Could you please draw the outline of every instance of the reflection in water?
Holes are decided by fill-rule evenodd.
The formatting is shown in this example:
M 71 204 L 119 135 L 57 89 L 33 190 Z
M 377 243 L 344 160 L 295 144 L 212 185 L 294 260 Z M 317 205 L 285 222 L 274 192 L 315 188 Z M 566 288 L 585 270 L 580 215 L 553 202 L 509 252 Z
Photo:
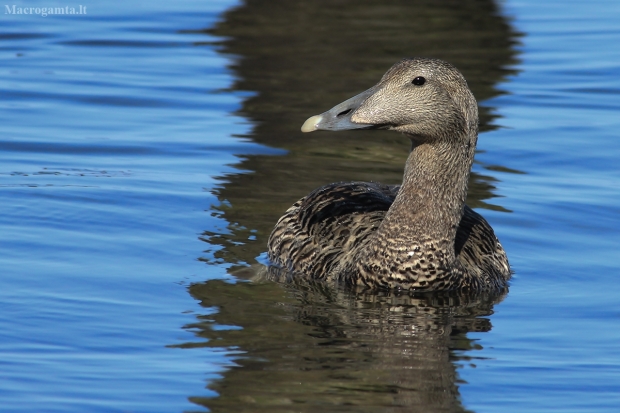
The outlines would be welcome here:
M 237 166 L 241 173 L 222 177 L 217 193 L 222 204 L 211 211 L 231 224 L 224 232 L 202 234 L 208 249 L 202 259 L 208 263 L 228 263 L 239 278 L 249 278 L 255 273 L 248 268 L 266 248 L 266 240 L 276 221 L 292 203 L 315 188 L 330 182 L 360 180 L 399 184 L 410 143 L 394 132 L 362 131 L 302 135 L 299 129 L 306 117 L 319 113 L 374 84 L 393 63 L 406 56 L 429 56 L 449 61 L 462 71 L 479 103 L 500 93 L 495 86 L 507 76 L 516 62 L 514 48 L 517 36 L 492 0 L 399 0 L 390 2 L 371 0 L 362 3 L 352 0 L 246 0 L 241 6 L 228 12 L 210 33 L 224 38 L 220 51 L 235 57 L 231 68 L 238 80 L 232 89 L 253 92 L 238 113 L 256 125 L 250 138 L 259 143 L 288 150 L 285 156 L 245 155 Z M 489 331 L 491 322 L 478 316 L 489 315 L 499 298 L 423 297 L 363 295 L 317 286 L 213 282 L 192 285 L 189 292 L 207 307 L 217 307 L 217 314 L 201 317 L 191 328 L 208 343 L 186 343 L 187 348 L 204 345 L 241 353 L 236 360 L 237 365 L 211 386 L 221 394 L 217 399 L 193 399 L 215 411 L 464 411 L 459 401 L 457 365 L 464 362 L 476 345 L 465 336 L 468 331 Z M 470 179 L 468 205 L 503 210 L 490 202 L 496 182 L 492 172 L 503 167 L 476 164 Z M 492 129 L 493 109 L 481 105 L 481 131 Z
M 331 182 L 361 180 L 400 185 L 409 145 L 409 140 L 390 131 L 360 131 L 303 135 L 299 128 L 309 116 L 323 111 L 376 83 L 389 67 L 404 57 L 417 55 L 439 58 L 454 64 L 464 74 L 479 103 L 499 94 L 496 84 L 515 71 L 507 68 L 516 63 L 514 47 L 518 35 L 500 14 L 497 6 L 492 0 L 438 1 L 394 1 L 387 6 L 383 1 L 318 0 L 311 3 L 292 0 L 247 0 L 242 6 L 228 12 L 210 33 L 224 38 L 220 52 L 234 56 L 233 72 L 238 80 L 233 86 L 234 90 L 254 92 L 243 104 L 238 114 L 252 121 L 255 126 L 250 138 L 259 143 L 288 150 L 286 156 L 246 155 L 237 166 L 242 173 L 223 177 L 217 194 L 222 203 L 217 212 L 238 228 L 256 229 L 255 242 L 248 242 L 247 234 L 231 228 L 229 235 L 213 238 L 205 234 L 209 242 L 222 245 L 222 258 L 226 261 L 252 263 L 265 249 L 266 240 L 276 221 L 289 206 L 315 188 Z M 470 179 L 468 206 L 503 210 L 487 201 L 493 197 L 496 181 L 491 171 L 479 172 L 485 166 L 477 163 Z M 481 131 L 492 129 L 493 109 L 482 105 L 480 109 Z M 486 137 L 483 133 L 480 138 L 481 145 Z
M 192 398 L 193 402 L 206 406 L 213 411 L 258 412 L 292 411 L 445 412 L 465 411 L 459 399 L 457 365 L 474 363 L 471 351 L 480 348 L 465 334 L 471 331 L 484 332 L 492 328 L 487 316 L 492 313 L 492 305 L 502 297 L 479 297 L 475 299 L 453 295 L 417 297 L 389 294 L 366 294 L 328 287 L 320 284 L 284 285 L 273 283 L 245 283 L 231 284 L 215 281 L 190 287 L 190 292 L 204 307 L 217 307 L 217 314 L 202 317 L 191 327 L 199 337 L 209 340 L 203 343 L 187 343 L 180 347 L 196 347 L 205 346 L 244 351 L 236 360 L 237 366 L 226 372 L 224 379 L 208 386 L 219 393 L 218 398 Z

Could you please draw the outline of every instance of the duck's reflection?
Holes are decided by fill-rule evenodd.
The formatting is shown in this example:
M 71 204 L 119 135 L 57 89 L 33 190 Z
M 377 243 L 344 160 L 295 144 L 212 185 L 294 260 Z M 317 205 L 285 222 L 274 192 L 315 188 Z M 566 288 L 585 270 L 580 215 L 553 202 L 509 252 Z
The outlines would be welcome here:
M 193 402 L 206 406 L 213 411 L 258 412 L 292 411 L 299 412 L 351 411 L 362 412 L 451 412 L 466 411 L 460 402 L 458 366 L 472 362 L 472 350 L 480 347 L 465 335 L 471 331 L 483 332 L 491 330 L 489 318 L 494 304 L 500 301 L 504 295 L 469 297 L 454 295 L 439 295 L 413 296 L 390 293 L 363 293 L 319 283 L 286 283 L 260 282 L 231 284 L 216 281 L 190 286 L 190 293 L 206 307 L 219 309 L 214 315 L 202 317 L 201 322 L 187 327 L 195 329 L 197 336 L 208 339 L 204 344 L 189 343 L 185 346 L 201 345 L 243 351 L 235 360 L 239 367 L 227 371 L 225 380 L 213 382 L 210 387 L 220 395 L 216 398 L 193 398 Z

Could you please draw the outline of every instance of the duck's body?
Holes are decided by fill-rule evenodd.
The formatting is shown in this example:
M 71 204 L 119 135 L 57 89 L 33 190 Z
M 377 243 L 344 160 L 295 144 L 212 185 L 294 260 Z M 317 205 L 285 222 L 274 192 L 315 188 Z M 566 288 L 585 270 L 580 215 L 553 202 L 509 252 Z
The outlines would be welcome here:
M 273 262 L 292 273 L 303 274 L 319 279 L 343 281 L 350 284 L 373 288 L 431 290 L 453 289 L 500 290 L 505 287 L 510 271 L 505 253 L 487 221 L 480 215 L 467 206 L 457 229 L 453 246 L 459 263 L 447 266 L 441 259 L 445 254 L 443 246 L 429 238 L 423 248 L 412 247 L 407 243 L 394 238 L 384 244 L 379 242 L 378 257 L 364 260 L 364 255 L 369 254 L 369 242 L 376 233 L 398 193 L 401 187 L 364 182 L 333 183 L 319 188 L 297 202 L 281 217 L 269 240 L 269 253 Z
M 477 291 L 503 289 L 510 277 L 510 268 L 504 251 L 488 223 L 478 214 L 466 206 L 467 183 L 474 155 L 478 125 L 477 105 L 462 75 L 448 63 L 431 59 L 406 59 L 393 66 L 376 86 L 320 115 L 310 118 L 302 128 L 303 132 L 321 129 L 333 130 L 380 127 L 401 131 L 412 140 L 412 149 L 406 162 L 403 185 L 396 186 L 359 182 L 331 184 L 316 190 L 293 205 L 278 222 L 269 239 L 269 257 L 273 263 L 292 272 L 315 278 L 344 281 L 348 284 L 379 288 L 431 291 L 459 289 Z

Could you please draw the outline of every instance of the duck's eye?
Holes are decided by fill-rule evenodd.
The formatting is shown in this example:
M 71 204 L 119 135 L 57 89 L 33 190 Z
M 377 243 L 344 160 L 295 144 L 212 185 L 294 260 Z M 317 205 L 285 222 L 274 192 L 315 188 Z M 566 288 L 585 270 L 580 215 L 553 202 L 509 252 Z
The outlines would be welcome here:
M 426 80 L 424 77 L 418 76 L 413 79 L 412 84 L 417 85 L 415 86 L 420 86 L 424 84 Z

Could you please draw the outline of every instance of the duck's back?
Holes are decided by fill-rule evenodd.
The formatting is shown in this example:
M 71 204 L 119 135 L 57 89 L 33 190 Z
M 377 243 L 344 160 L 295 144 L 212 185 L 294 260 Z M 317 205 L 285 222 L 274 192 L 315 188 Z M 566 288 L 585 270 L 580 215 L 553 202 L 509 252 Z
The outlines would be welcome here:
M 273 263 L 290 271 L 299 272 L 314 278 L 325 279 L 332 276 L 337 267 L 342 267 L 377 229 L 396 196 L 399 187 L 366 182 L 350 182 L 346 183 L 333 183 L 317 189 L 298 201 L 287 210 L 277 223 L 269 239 L 269 258 Z
M 288 271 L 319 279 L 339 279 L 344 268 L 351 268 L 357 252 L 365 246 L 371 236 L 375 233 L 400 190 L 400 186 L 365 182 L 333 183 L 317 189 L 291 206 L 277 223 L 269 239 L 269 258 L 276 265 Z M 507 258 L 491 227 L 482 216 L 466 206 L 458 229 L 455 242 L 455 252 L 464 270 L 489 287 L 503 287 L 510 276 Z M 347 274 L 349 278 L 356 274 Z

